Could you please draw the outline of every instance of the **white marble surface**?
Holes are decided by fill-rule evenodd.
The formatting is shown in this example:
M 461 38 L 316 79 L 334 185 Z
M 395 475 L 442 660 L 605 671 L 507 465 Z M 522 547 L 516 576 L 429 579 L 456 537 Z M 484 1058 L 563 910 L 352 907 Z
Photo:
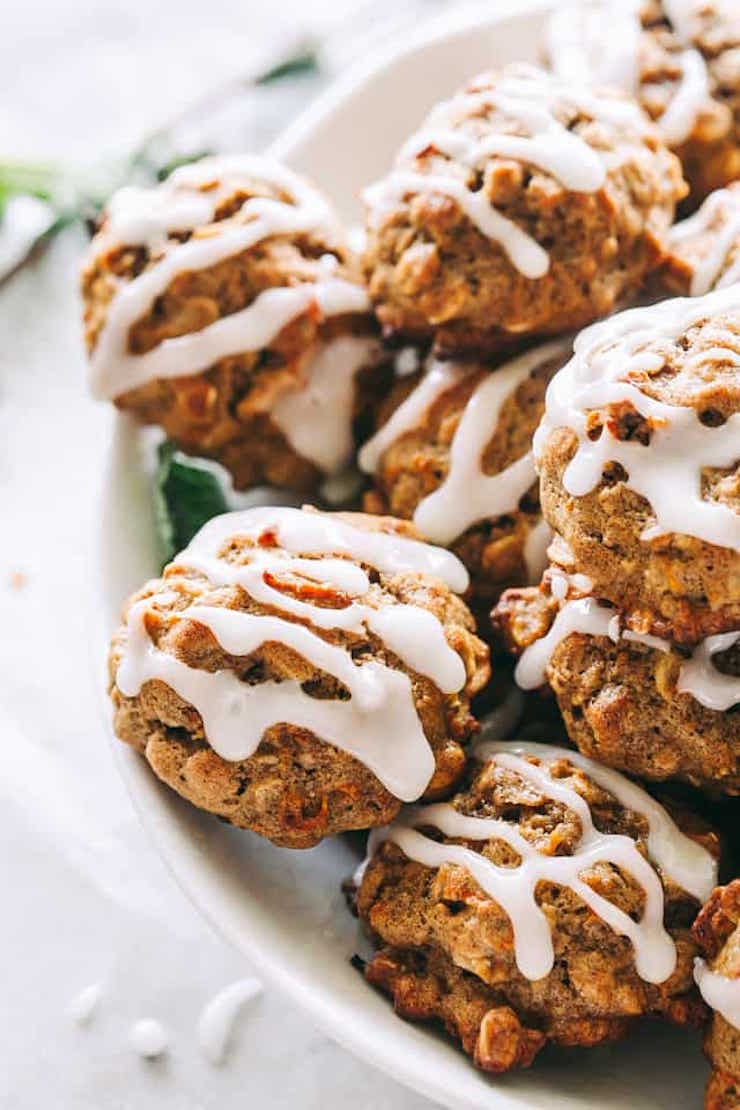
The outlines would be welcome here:
M 294 1004 L 268 990 L 246 1008 L 226 1064 L 214 1069 L 198 1053 L 195 1027 L 202 1006 L 225 984 L 254 972 L 213 933 L 179 892 L 138 823 L 114 767 L 99 715 L 89 655 L 91 536 L 99 465 L 110 430 L 110 413 L 85 397 L 75 276 L 83 239 L 72 232 L 0 291 L 0 801 L 2 812 L 0 947 L 0 1109 L 125 1110 L 224 1110 L 247 1106 L 416 1110 L 430 1105 L 339 1049 L 311 1026 Z M 286 3 L 277 11 L 253 0 L 165 0 L 156 4 L 139 0 L 26 0 L 4 10 L 0 52 L 4 89 L 0 105 L 0 155 L 72 157 L 81 162 L 130 142 L 230 73 L 239 72 L 249 53 L 305 20 L 322 32 L 339 16 L 341 5 Z M 131 1023 L 144 1016 L 160 1019 L 171 1033 L 171 1051 L 158 1062 L 142 1061 L 128 1046 Z M 76 1027 L 64 1010 L 82 987 L 102 982 L 102 1001 L 88 1028 Z

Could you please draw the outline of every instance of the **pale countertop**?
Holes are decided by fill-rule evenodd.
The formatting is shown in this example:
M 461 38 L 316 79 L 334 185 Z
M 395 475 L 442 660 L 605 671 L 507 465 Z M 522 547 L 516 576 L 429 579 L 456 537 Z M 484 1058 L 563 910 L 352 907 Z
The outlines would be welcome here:
M 73 231 L 0 290 L 0 795 L 3 817 L 0 932 L 0 1109 L 5 1110 L 154 1110 L 230 1110 L 237 1107 L 412 1110 L 432 1106 L 335 1046 L 290 1002 L 269 989 L 247 1007 L 237 1028 L 233 1051 L 220 1069 L 205 1063 L 196 1046 L 196 1023 L 202 1007 L 221 986 L 255 973 L 211 931 L 175 885 L 140 826 L 115 770 L 92 679 L 92 538 L 101 463 L 111 428 L 110 411 L 86 398 L 75 279 L 83 238 Z M 245 58 L 305 20 L 323 33 L 346 5 L 282 0 L 279 24 L 273 7 L 250 0 L 159 0 L 25 0 L 4 9 L 0 56 L 4 85 L 0 109 L 0 156 L 63 157 L 80 161 L 127 144 L 231 73 L 241 73 Z M 148 1064 L 133 1053 L 127 1039 L 132 1022 L 145 1016 L 160 1019 L 170 1032 L 171 1046 L 166 1058 Z M 102 1001 L 88 1028 L 80 1029 L 64 1011 L 82 987 L 102 982 Z

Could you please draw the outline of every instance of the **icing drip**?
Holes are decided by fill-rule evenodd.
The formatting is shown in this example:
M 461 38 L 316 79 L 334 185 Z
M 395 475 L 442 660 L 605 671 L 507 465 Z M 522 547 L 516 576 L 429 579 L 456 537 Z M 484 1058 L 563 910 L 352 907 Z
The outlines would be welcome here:
M 724 288 L 733 284 L 740 278 L 740 189 L 719 189 L 709 196 L 695 214 L 677 224 L 671 230 L 671 243 L 679 245 L 686 240 L 698 235 L 707 234 L 709 240 L 707 256 L 697 262 L 692 277 L 690 291 L 692 296 L 704 295 L 714 288 Z M 726 272 L 722 273 L 729 256 L 734 247 L 738 248 L 738 260 Z M 718 217 L 723 217 L 718 227 Z
M 617 800 L 645 817 L 649 824 L 648 853 L 669 876 L 704 893 L 715 878 L 715 867 L 707 852 L 681 834 L 664 810 L 638 787 L 627 780 L 565 750 L 539 744 L 488 743 L 480 747 L 478 755 L 518 774 L 539 792 L 575 813 L 581 825 L 581 837 L 572 856 L 549 856 L 538 851 L 515 826 L 503 819 L 466 816 L 447 803 L 409 808 L 390 826 L 372 831 L 368 846 L 369 858 L 386 839 L 398 845 L 407 857 L 433 869 L 454 864 L 465 868 L 488 895 L 504 909 L 511 922 L 516 963 L 522 975 L 531 980 L 541 979 L 552 971 L 554 955 L 550 925 L 535 899 L 537 884 L 543 881 L 570 888 L 614 931 L 632 941 L 637 972 L 646 982 L 661 983 L 671 975 L 676 965 L 675 945 L 663 926 L 664 899 L 661 879 L 630 837 L 603 833 L 594 826 L 588 805 L 574 789 L 551 777 L 547 769 L 528 762 L 525 755 L 536 755 L 545 762 L 567 757 L 613 794 Z M 638 923 L 590 887 L 580 876 L 601 861 L 619 868 L 638 882 L 645 892 L 645 909 Z M 423 827 L 434 827 L 447 837 L 478 841 L 501 839 L 517 852 L 521 860 L 517 867 L 502 867 L 464 845 L 435 842 L 417 830 Z
M 688 693 L 708 709 L 719 711 L 726 711 L 736 704 L 740 703 L 740 677 L 722 673 L 712 665 L 712 656 L 727 650 L 740 639 L 740 632 L 729 632 L 708 637 L 695 648 L 690 659 L 681 666 L 677 687 L 679 693 Z
M 75 1024 L 82 1026 L 90 1024 L 97 1010 L 103 995 L 102 983 L 97 982 L 89 985 L 82 989 L 70 1002 L 67 1007 L 66 1013 Z
M 564 474 L 562 483 L 569 494 L 581 498 L 597 486 L 607 463 L 619 462 L 627 472 L 626 485 L 648 500 L 657 521 L 643 535 L 644 541 L 665 533 L 687 534 L 720 547 L 740 548 L 740 517 L 727 505 L 702 499 L 701 472 L 704 467 L 728 468 L 737 461 L 740 438 L 740 413 L 733 414 L 720 427 L 706 427 L 693 407 L 668 404 L 649 397 L 639 389 L 639 381 L 660 370 L 666 360 L 659 350 L 679 339 L 692 325 L 726 312 L 740 311 L 740 286 L 735 285 L 695 299 L 679 298 L 623 312 L 581 331 L 574 344 L 574 358 L 554 376 L 547 390 L 545 413 L 533 439 L 535 459 L 539 459 L 553 430 L 567 426 L 578 436 L 578 447 Z M 651 423 L 651 439 L 647 447 L 638 440 L 618 440 L 606 422 L 597 441 L 588 438 L 590 411 L 619 405 L 631 406 Z M 717 359 L 740 366 L 740 356 L 730 349 L 720 348 L 699 355 L 702 362 Z
M 164 340 L 147 353 L 135 354 L 128 350 L 129 331 L 180 273 L 208 268 L 271 237 L 324 233 L 333 240 L 338 236 L 331 213 L 321 195 L 296 175 L 263 157 L 208 159 L 177 170 L 155 190 L 125 189 L 113 197 L 107 226 L 90 247 L 95 256 L 119 245 L 147 246 L 153 254 L 164 252 L 159 260 L 117 290 L 91 357 L 91 382 L 95 395 L 108 399 L 153 380 L 197 374 L 226 356 L 257 350 L 269 344 L 296 316 L 313 309 L 325 316 L 369 311 L 369 302 L 364 288 L 333 276 L 336 260 L 326 255 L 322 276 L 318 282 L 266 289 L 251 304 L 196 331 Z M 295 203 L 256 196 L 245 201 L 236 218 L 219 221 L 212 234 L 193 235 L 188 241 L 174 245 L 166 240 L 167 231 L 187 232 L 206 227 L 222 200 L 255 179 L 266 180 L 289 195 Z
M 404 167 L 429 147 L 472 170 L 480 169 L 490 158 L 498 156 L 519 160 L 547 172 L 569 190 L 592 193 L 602 188 L 606 179 L 605 157 L 557 119 L 557 109 L 572 107 L 595 119 L 632 124 L 644 130 L 644 119 L 637 108 L 620 100 L 593 96 L 587 90 L 573 85 L 572 78 L 563 82 L 533 65 L 512 65 L 492 89 L 462 93 L 434 108 L 422 129 L 408 140 L 399 154 L 397 168 L 383 180 L 365 190 L 364 197 L 370 209 L 371 225 L 379 220 L 407 194 L 439 193 L 451 197 L 482 234 L 499 244 L 515 268 L 529 279 L 542 278 L 549 268 L 549 255 L 537 241 L 497 210 L 483 188 L 474 192 L 464 181 L 442 172 L 427 174 Z M 525 134 L 494 132 L 479 139 L 458 129 L 463 120 L 494 109 Z
M 356 373 L 369 362 L 378 345 L 373 338 L 345 335 L 321 345 L 311 358 L 305 370 L 305 379 L 298 388 L 282 395 L 273 406 L 270 413 L 271 419 L 282 431 L 288 441 L 298 454 L 312 462 L 324 473 L 334 475 L 347 466 L 352 458 L 354 444 L 352 432 Z
M 234 982 L 222 990 L 204 1007 L 198 1022 L 197 1033 L 200 1050 L 209 1063 L 215 1066 L 222 1064 L 226 1056 L 233 1029 L 240 1012 L 246 1004 L 262 992 L 262 984 L 254 977 Z
M 632 95 L 638 94 L 640 84 L 639 53 L 643 30 L 640 18 L 640 5 L 633 0 L 624 0 L 616 5 L 600 0 L 560 7 L 550 17 L 546 32 L 546 46 L 553 70 L 559 78 L 616 87 Z M 710 98 L 707 68 L 701 53 L 691 46 L 688 4 L 667 1 L 662 4 L 678 39 L 686 48 L 674 57 L 681 71 L 680 80 L 664 112 L 655 122 L 666 142 L 673 146 L 680 145 L 690 137 L 702 108 Z
M 676 146 L 686 141 L 692 132 L 700 111 L 710 97 L 707 71 L 703 56 L 695 49 L 687 49 L 679 55 L 677 60 L 681 69 L 681 80 L 665 111 L 658 121 L 659 128 L 666 141 L 672 146 Z
M 711 970 L 702 958 L 696 957 L 694 963 L 694 978 L 704 1000 L 710 1008 L 720 1014 L 733 1028 L 740 1030 L 740 978 L 731 978 Z
M 418 427 L 434 403 L 446 392 L 473 370 L 472 366 L 453 362 L 432 360 L 418 384 L 387 421 L 361 449 L 358 455 L 359 468 L 370 475 L 376 472 L 385 452 L 405 433 Z
M 564 350 L 563 344 L 556 342 L 527 352 L 483 378 L 468 400 L 450 446 L 448 474 L 441 486 L 418 503 L 413 519 L 422 534 L 435 543 L 449 544 L 476 522 L 517 510 L 519 501 L 536 479 L 530 451 L 496 474 L 488 475 L 483 472 L 482 463 L 485 450 L 495 433 L 503 404 L 537 367 Z M 475 364 L 433 363 L 416 388 L 360 453 L 359 464 L 367 473 L 376 471 L 386 450 L 406 432 L 418 426 L 437 398 L 475 370 Z M 533 549 L 531 553 L 534 562 L 538 553 Z
M 374 660 L 356 663 L 347 648 L 330 643 L 313 629 L 339 629 L 377 636 L 408 668 L 430 678 L 444 694 L 455 693 L 466 684 L 464 661 L 447 643 L 441 623 L 427 609 L 398 603 L 378 610 L 354 600 L 340 609 L 323 608 L 281 592 L 269 580 L 297 578 L 330 585 L 353 598 L 369 593 L 371 580 L 362 568 L 344 558 L 311 559 L 291 557 L 290 549 L 318 555 L 322 550 L 350 555 L 377 569 L 421 569 L 433 564 L 456 571 L 454 556 L 435 560 L 424 544 L 394 536 L 363 531 L 327 515 L 287 509 L 255 509 L 218 518 L 207 525 L 175 564 L 178 569 L 206 574 L 213 586 L 238 585 L 256 601 L 302 618 L 313 627 L 271 615 L 259 615 L 229 608 L 197 605 L 168 616 L 172 621 L 193 620 L 208 628 L 224 651 L 237 658 L 249 655 L 268 643 L 282 643 L 323 673 L 333 676 L 349 695 L 348 699 L 320 699 L 307 695 L 298 681 L 288 680 L 247 684 L 231 670 L 211 672 L 194 668 L 156 647 L 148 635 L 145 621 L 152 599 L 140 600 L 128 611 L 128 638 L 115 681 L 124 696 L 135 697 L 147 681 L 162 680 L 200 714 L 209 744 L 224 760 L 244 760 L 254 753 L 268 728 L 286 722 L 305 729 L 363 762 L 395 796 L 408 802 L 420 796 L 434 772 L 434 758 L 417 713 L 411 681 L 406 673 Z M 274 535 L 283 548 L 259 546 L 248 550 L 253 561 L 245 565 L 230 564 L 217 555 L 226 537 Z M 447 575 L 459 584 L 467 578 L 463 572 Z
M 153 1019 L 141 1019 L 132 1026 L 129 1035 L 129 1042 L 136 1053 L 146 1059 L 154 1059 L 164 1054 L 169 1046 L 169 1036 L 165 1028 L 160 1022 Z
M 548 564 L 547 551 L 553 535 L 551 528 L 545 520 L 541 518 L 529 531 L 525 540 L 524 553 L 524 559 L 527 572 L 528 584 L 533 585 L 539 581 Z

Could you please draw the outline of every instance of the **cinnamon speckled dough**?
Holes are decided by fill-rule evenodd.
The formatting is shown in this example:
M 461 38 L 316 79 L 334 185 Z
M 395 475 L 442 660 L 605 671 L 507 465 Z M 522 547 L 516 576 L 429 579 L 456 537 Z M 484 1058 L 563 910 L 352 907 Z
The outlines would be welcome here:
M 209 746 L 199 714 L 162 681 L 147 681 L 136 697 L 125 697 L 116 685 L 117 670 L 127 641 L 126 614 L 123 624 L 113 639 L 109 660 L 110 686 L 116 735 L 142 753 L 158 777 L 200 809 L 207 810 L 237 826 L 253 830 L 282 846 L 304 848 L 340 831 L 367 828 L 389 821 L 399 809 L 400 803 L 362 763 L 308 731 L 286 723 L 268 729 L 252 757 L 232 762 L 223 759 Z M 373 633 L 314 629 L 326 641 L 349 648 L 355 660 L 381 661 L 410 675 L 416 709 L 437 765 L 425 795 L 433 797 L 446 793 L 461 775 L 465 764 L 464 746 L 478 726 L 470 712 L 470 699 L 489 678 L 488 650 L 475 634 L 474 622 L 466 604 L 438 579 L 411 573 L 388 574 L 371 571 L 371 590 L 360 600 L 378 610 L 399 603 L 418 605 L 439 617 L 447 640 L 464 662 L 468 680 L 459 694 L 444 695 L 429 678 L 410 672 Z M 258 614 L 269 613 L 300 624 L 292 614 L 259 604 L 237 586 L 214 586 L 197 571 L 180 569 L 176 558 L 157 580 L 150 582 L 129 601 L 126 612 L 137 599 L 151 597 L 152 609 L 145 627 L 156 646 L 191 666 L 210 671 L 229 669 L 250 684 L 295 679 L 315 698 L 343 696 L 338 682 L 280 643 L 268 643 L 244 658 L 228 655 L 205 626 L 194 621 L 169 619 L 195 605 L 222 607 Z M 333 608 L 347 605 L 347 596 L 329 586 L 318 587 L 312 579 L 294 577 L 273 582 L 288 595 Z M 416 535 L 408 524 L 353 514 L 348 519 L 358 527 Z M 237 535 L 224 548 L 224 558 L 239 565 L 248 562 L 251 542 Z
M 599 122 L 561 101 L 556 109 L 558 118 L 592 147 L 608 155 L 620 152 L 608 169 L 605 185 L 595 193 L 570 191 L 542 169 L 512 158 L 489 156 L 478 172 L 428 146 L 415 158 L 406 155 L 399 168 L 448 177 L 484 191 L 492 207 L 536 239 L 550 253 L 549 269 L 543 278 L 527 278 L 512 264 L 500 245 L 480 232 L 454 200 L 438 192 L 409 192 L 395 204 L 369 203 L 367 244 L 364 265 L 376 311 L 386 333 L 416 338 L 434 335 L 438 351 L 477 353 L 511 343 L 513 339 L 574 329 L 611 311 L 620 299 L 631 294 L 662 253 L 665 232 L 686 189 L 678 162 L 651 127 Z M 454 130 L 474 138 L 524 132 L 496 108 L 471 107 Z M 516 66 L 478 76 L 464 91 L 495 91 L 501 79 L 519 71 Z
M 740 180 L 710 195 L 698 213 L 687 222 L 684 232 L 681 223 L 674 226 L 667 255 L 656 274 L 656 285 L 674 295 L 688 295 L 694 292 L 693 283 L 702 276 L 703 267 L 710 265 L 709 283 L 699 292 L 703 293 L 740 277 Z
M 151 381 L 116 396 L 115 404 L 144 423 L 160 425 L 185 451 L 216 459 L 228 468 L 238 489 L 264 483 L 301 490 L 315 489 L 323 474 L 314 462 L 298 453 L 270 416 L 275 404 L 301 384 L 311 359 L 327 341 L 344 336 L 374 336 L 376 327 L 370 315 L 359 313 L 323 318 L 315 305 L 290 321 L 265 348 L 222 358 L 200 373 Z M 207 268 L 178 273 L 150 310 L 129 329 L 128 350 L 141 356 L 175 337 L 192 334 L 249 306 L 263 291 L 315 282 L 326 273 L 327 255 L 337 262 L 332 276 L 362 285 L 359 268 L 338 225 L 332 235 L 328 228 L 300 235 L 273 235 Z M 251 197 L 275 198 L 290 204 L 291 197 L 270 181 L 242 174 L 231 195 L 225 195 L 216 209 L 213 221 L 188 233 L 170 233 L 158 250 L 142 246 L 107 246 L 101 255 L 93 242 L 91 256 L 81 276 L 87 348 L 92 354 L 114 298 L 135 278 L 144 273 L 185 240 L 202 239 L 247 222 L 238 209 Z M 358 374 L 354 413 L 358 435 L 371 398 L 386 379 L 379 349 L 368 354 L 368 366 Z M 201 190 L 206 194 L 221 183 L 217 173 Z M 100 231 L 104 237 L 107 227 L 104 215 Z
M 384 453 L 374 477 L 374 487 L 365 497 L 367 511 L 387 512 L 404 519 L 411 519 L 420 502 L 440 487 L 450 471 L 450 447 L 470 397 L 488 374 L 496 372 L 497 362 L 471 366 L 471 372 L 436 399 L 415 428 L 407 430 Z M 449 545 L 466 566 L 470 574 L 475 602 L 480 605 L 492 604 L 505 586 L 531 581 L 525 551 L 533 529 L 542 521 L 536 480 L 510 513 L 474 523 Z M 542 414 L 547 383 L 558 368 L 566 361 L 569 348 L 564 345 L 561 356 L 544 359 L 504 402 L 481 461 L 482 473 L 489 475 L 498 473 L 531 451 L 531 439 Z M 381 428 L 421 380 L 421 374 L 398 379 L 380 406 L 377 424 Z
M 736 879 L 726 886 L 717 888 L 698 916 L 692 931 L 711 970 L 732 979 L 740 979 L 740 880 Z M 705 1094 L 705 1110 L 735 1110 L 740 1104 L 740 1033 L 720 1013 L 714 1013 L 706 1033 L 704 1045 L 706 1054 L 712 1066 L 712 1072 Z
M 548 1041 L 565 1046 L 592 1046 L 619 1038 L 641 1014 L 659 1014 L 680 1024 L 696 1022 L 704 1012 L 692 981 L 692 962 L 696 949 L 689 929 L 697 908 L 694 900 L 664 876 L 666 926 L 677 946 L 677 965 L 671 977 L 658 986 L 641 980 L 635 969 L 631 942 L 616 934 L 569 889 L 542 882 L 537 885 L 536 900 L 548 919 L 556 957 L 552 972 L 536 981 L 527 980 L 515 965 L 511 924 L 506 914 L 460 866 L 450 864 L 435 870 L 408 859 L 397 845 L 387 841 L 381 844 L 366 870 L 356 897 L 356 909 L 381 948 L 365 970 L 367 978 L 392 997 L 397 1013 L 411 1020 L 439 1020 L 480 1068 L 499 1073 L 527 1065 Z M 514 771 L 490 763 L 482 765 L 471 761 L 465 782 L 451 804 L 466 815 L 501 818 L 517 827 L 524 837 L 545 854 L 571 854 L 581 835 L 580 822 L 572 811 L 542 795 Z M 623 807 L 565 759 L 557 759 L 550 767 L 551 776 L 573 788 L 586 800 L 599 830 L 624 834 L 644 846 L 645 819 Z M 632 915 L 641 913 L 644 893 L 634 880 L 602 862 L 582 876 L 606 898 Z M 493 840 L 462 842 L 501 866 L 514 866 L 517 856 L 507 844 Z M 716 850 L 712 835 L 705 842 Z
M 740 704 L 724 712 L 708 709 L 687 693 L 679 693 L 677 687 L 680 668 L 686 657 L 677 647 L 664 651 L 641 642 L 573 632 L 555 647 L 546 670 L 547 682 L 555 694 L 570 738 L 583 753 L 607 765 L 648 780 L 679 779 L 715 793 L 740 794 Z M 517 655 L 547 634 L 559 610 L 559 602 L 550 595 L 547 575 L 541 587 L 506 590 L 491 616 L 507 647 Z M 714 659 L 714 664 L 727 674 L 740 674 L 740 642 Z
M 584 496 L 573 496 L 565 490 L 562 477 L 577 448 L 575 432 L 562 426 L 551 433 L 538 460 L 542 514 L 566 545 L 557 545 L 552 557 L 567 571 L 578 570 L 593 579 L 594 593 L 631 614 L 636 626 L 685 644 L 740 627 L 740 550 L 712 545 L 689 535 L 670 533 L 643 540 L 641 534 L 655 519 L 646 499 L 626 486 L 625 473 L 619 464 L 608 464 L 598 485 Z M 707 427 L 720 426 L 730 415 L 740 412 L 740 375 L 735 360 L 740 356 L 740 313 L 739 309 L 700 320 L 674 341 L 661 338 L 652 339 L 648 347 L 665 360 L 659 369 L 631 379 L 645 395 L 670 404 L 694 408 Z M 590 414 L 593 438 L 606 421 L 617 438 L 642 442 L 649 466 L 651 428 L 627 403 Z M 702 497 L 723 504 L 740 514 L 740 462 L 727 469 L 705 469 L 702 474 Z

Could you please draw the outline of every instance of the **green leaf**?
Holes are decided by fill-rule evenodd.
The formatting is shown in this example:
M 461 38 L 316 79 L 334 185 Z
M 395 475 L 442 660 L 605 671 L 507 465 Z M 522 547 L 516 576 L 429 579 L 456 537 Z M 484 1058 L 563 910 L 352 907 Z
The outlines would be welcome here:
M 306 51 L 277 65 L 256 78 L 255 84 L 263 86 L 286 78 L 301 74 L 319 72 L 319 63 L 316 53 L 312 51 Z
M 157 533 L 163 564 L 184 548 L 204 524 L 213 517 L 229 510 L 229 505 L 222 485 L 207 461 L 192 459 L 180 452 L 172 442 L 166 440 L 158 447 L 158 464 L 155 486 L 155 516 Z

